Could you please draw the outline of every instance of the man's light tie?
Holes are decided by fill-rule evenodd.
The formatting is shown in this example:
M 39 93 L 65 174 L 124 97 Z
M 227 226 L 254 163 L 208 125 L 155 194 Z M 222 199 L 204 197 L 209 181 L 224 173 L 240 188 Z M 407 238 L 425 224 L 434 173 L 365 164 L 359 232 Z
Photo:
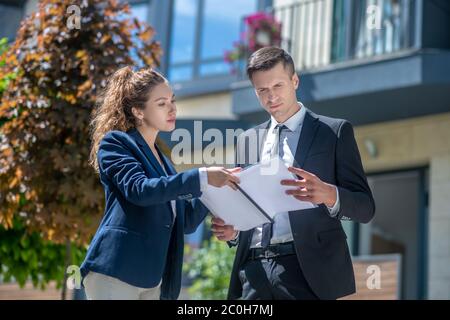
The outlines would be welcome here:
M 284 154 L 281 136 L 282 131 L 288 128 L 283 124 L 279 124 L 275 127 L 276 133 L 276 143 L 273 147 L 271 155 L 273 157 L 277 153 L 282 160 Z M 262 227 L 262 231 L 261 246 L 262 248 L 266 248 L 269 246 L 273 233 L 273 224 L 271 223 L 265 223 Z M 278 152 L 273 152 L 276 150 Z

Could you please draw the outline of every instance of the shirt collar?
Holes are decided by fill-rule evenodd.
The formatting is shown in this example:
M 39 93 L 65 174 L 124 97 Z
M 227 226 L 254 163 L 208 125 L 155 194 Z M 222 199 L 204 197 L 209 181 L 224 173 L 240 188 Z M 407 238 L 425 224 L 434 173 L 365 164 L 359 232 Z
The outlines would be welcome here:
M 305 117 L 306 112 L 306 108 L 304 106 L 301 102 L 298 102 L 299 106 L 300 104 L 300 109 L 293 115 L 283 123 L 289 130 L 293 132 L 297 130 L 303 122 Z M 271 119 L 270 132 L 273 132 L 273 129 L 279 124 L 273 116 L 271 116 Z

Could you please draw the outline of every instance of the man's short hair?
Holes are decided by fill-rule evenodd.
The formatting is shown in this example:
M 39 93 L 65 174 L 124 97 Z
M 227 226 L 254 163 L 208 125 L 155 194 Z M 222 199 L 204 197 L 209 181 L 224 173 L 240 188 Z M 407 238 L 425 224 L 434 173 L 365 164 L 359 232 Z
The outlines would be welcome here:
M 255 72 L 260 71 L 266 71 L 272 69 L 276 65 L 281 62 L 282 62 L 285 69 L 289 72 L 291 76 L 295 74 L 295 68 L 293 60 L 291 56 L 284 50 L 280 48 L 276 47 L 265 47 L 256 51 L 252 54 L 248 60 L 247 69 L 247 75 L 252 82 L 252 77 Z

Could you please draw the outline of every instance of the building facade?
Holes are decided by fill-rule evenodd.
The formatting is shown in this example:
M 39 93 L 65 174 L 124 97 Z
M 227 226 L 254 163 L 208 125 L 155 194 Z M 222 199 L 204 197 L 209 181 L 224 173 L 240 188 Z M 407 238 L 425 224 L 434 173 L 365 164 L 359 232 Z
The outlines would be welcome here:
M 357 141 L 377 206 L 375 219 L 367 225 L 344 222 L 353 256 L 398 253 L 402 256 L 400 297 L 404 299 L 450 299 L 450 205 L 447 201 L 450 196 L 450 2 L 443 0 L 230 0 L 146 0 L 130 2 L 134 16 L 151 23 L 164 50 L 161 71 L 169 77 L 178 99 L 179 126 L 193 131 L 195 120 L 202 120 L 203 129 L 216 128 L 223 132 L 227 129 L 244 129 L 267 119 L 242 68 L 233 73 L 223 56 L 241 36 L 246 16 L 259 11 L 270 12 L 281 25 L 281 45 L 293 55 L 300 78 L 298 99 L 316 113 L 349 120 L 354 126 Z M 1 36 L 13 37 L 19 20 L 36 6 L 36 1 L 8 1 L 0 0 Z M 225 153 L 233 153 L 233 141 L 224 144 Z M 192 153 L 201 153 L 202 143 L 199 148 L 193 147 Z

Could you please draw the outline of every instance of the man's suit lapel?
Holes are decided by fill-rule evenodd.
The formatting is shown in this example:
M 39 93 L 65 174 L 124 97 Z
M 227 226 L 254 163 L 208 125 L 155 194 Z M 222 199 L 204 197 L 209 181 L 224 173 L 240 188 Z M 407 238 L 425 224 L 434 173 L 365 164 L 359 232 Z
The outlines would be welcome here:
M 308 154 L 309 150 L 311 146 L 319 125 L 318 119 L 316 115 L 308 109 L 306 109 L 305 117 L 303 121 L 303 124 L 299 142 L 298 143 L 294 158 L 294 166 L 302 168 Z M 256 132 L 258 141 L 257 158 L 258 163 L 260 161 L 260 157 L 263 146 L 264 140 L 270 125 L 270 120 L 269 120 L 255 127 Z M 246 149 L 251 146 L 246 145 Z
M 300 136 L 300 139 L 298 143 L 294 158 L 294 167 L 302 168 L 311 146 L 319 125 L 318 119 L 310 110 L 306 109 L 306 112 Z
M 297 167 L 302 168 L 316 133 L 319 126 L 318 118 L 307 108 L 297 148 L 295 153 L 294 162 L 294 166 Z M 257 158 L 260 162 L 260 156 L 262 149 L 265 135 L 270 125 L 270 120 L 254 128 L 257 130 L 258 142 L 258 156 Z M 249 248 L 251 244 L 251 240 L 255 229 L 252 229 L 247 231 L 242 232 L 240 236 L 240 241 L 243 248 Z M 258 131 L 264 129 L 265 129 L 265 133 L 259 136 Z

